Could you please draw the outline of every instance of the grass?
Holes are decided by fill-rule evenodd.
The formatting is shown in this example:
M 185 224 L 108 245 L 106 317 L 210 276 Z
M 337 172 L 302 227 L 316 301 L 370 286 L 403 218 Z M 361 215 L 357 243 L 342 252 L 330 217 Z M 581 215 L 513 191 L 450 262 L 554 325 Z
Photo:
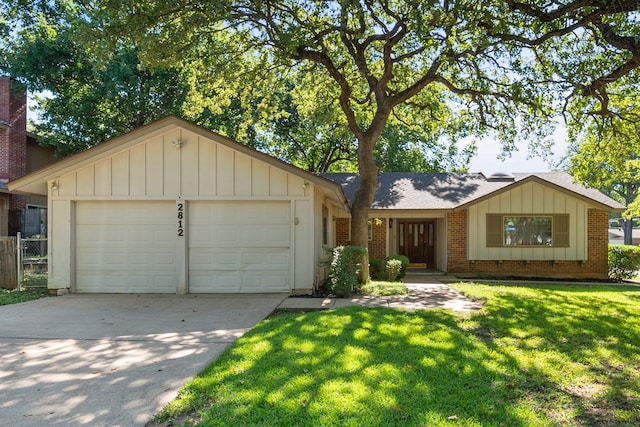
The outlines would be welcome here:
M 373 281 L 370 281 L 361 287 L 360 290 L 363 294 L 373 296 L 381 296 L 404 295 L 408 295 L 409 292 L 406 286 L 403 282 Z
M 9 290 L 0 288 L 0 306 L 3 305 L 13 304 L 27 301 L 41 298 L 47 296 L 47 289 L 29 289 L 20 291 L 16 290 Z
M 407 312 L 383 308 L 350 307 L 333 311 L 277 315 L 260 323 L 223 353 L 221 357 L 185 386 L 178 397 L 156 417 L 156 425 L 192 425 L 321 426 L 325 425 L 390 426 L 635 426 L 640 424 L 640 288 L 632 287 L 493 286 L 476 284 L 456 284 L 455 288 L 486 303 L 481 313 L 459 314 L 444 310 Z
M 48 275 L 45 271 L 45 273 L 26 273 L 24 277 L 24 281 L 23 286 L 26 287 L 39 287 L 46 288 L 47 286 Z

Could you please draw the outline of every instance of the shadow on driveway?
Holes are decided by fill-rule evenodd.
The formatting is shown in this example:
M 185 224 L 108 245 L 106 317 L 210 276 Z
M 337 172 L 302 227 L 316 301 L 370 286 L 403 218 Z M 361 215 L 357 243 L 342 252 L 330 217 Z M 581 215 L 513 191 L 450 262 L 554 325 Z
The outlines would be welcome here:
M 180 388 L 241 335 L 272 312 L 287 295 L 281 294 L 239 295 L 67 295 L 0 307 L 0 424 L 20 426 L 62 425 L 119 426 L 143 425 L 175 396 Z

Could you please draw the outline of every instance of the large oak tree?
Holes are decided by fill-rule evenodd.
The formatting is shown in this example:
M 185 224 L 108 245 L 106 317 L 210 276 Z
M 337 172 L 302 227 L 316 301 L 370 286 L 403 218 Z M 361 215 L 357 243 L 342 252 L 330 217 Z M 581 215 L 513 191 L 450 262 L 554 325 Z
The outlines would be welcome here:
M 114 44 L 123 38 L 136 41 L 148 66 L 178 66 L 186 64 L 198 71 L 200 83 L 217 90 L 259 87 L 263 95 L 286 79 L 287 70 L 295 69 L 322 75 L 331 85 L 329 104 L 337 101 L 345 122 L 356 141 L 360 185 L 352 205 L 352 238 L 354 245 L 367 245 L 367 217 L 377 185 L 378 166 L 374 158 L 375 148 L 390 120 L 404 120 L 409 109 L 437 128 L 446 126 L 452 116 L 469 123 L 469 131 L 478 134 L 492 130 L 509 147 L 518 132 L 538 141 L 548 135 L 548 120 L 560 102 L 573 107 L 572 100 L 587 97 L 596 103 L 586 103 L 594 114 L 607 115 L 612 109 L 607 85 L 616 80 L 637 80 L 640 61 L 638 0 L 532 0 L 519 2 L 512 0 L 351 0 L 335 1 L 313 0 L 176 0 L 169 2 L 157 0 L 96 0 L 86 3 L 86 13 L 97 19 L 99 36 L 84 32 L 84 41 L 109 34 Z M 368 276 L 365 262 L 363 276 Z

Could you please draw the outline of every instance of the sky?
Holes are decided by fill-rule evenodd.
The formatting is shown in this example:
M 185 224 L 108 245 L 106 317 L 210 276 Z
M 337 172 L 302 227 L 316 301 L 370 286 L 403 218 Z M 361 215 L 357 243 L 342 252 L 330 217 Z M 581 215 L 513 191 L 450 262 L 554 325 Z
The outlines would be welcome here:
M 501 151 L 498 141 L 490 140 L 481 140 L 477 142 L 478 151 L 477 155 L 471 160 L 469 167 L 469 172 L 481 172 L 487 174 L 498 172 L 523 173 L 528 172 L 548 172 L 553 170 L 554 165 L 564 158 L 566 154 L 568 146 L 564 129 L 559 129 L 553 136 L 554 143 L 552 156 L 549 163 L 539 157 L 530 157 L 526 143 L 524 141 L 517 144 L 518 151 L 512 152 L 510 157 L 503 160 L 497 159 Z

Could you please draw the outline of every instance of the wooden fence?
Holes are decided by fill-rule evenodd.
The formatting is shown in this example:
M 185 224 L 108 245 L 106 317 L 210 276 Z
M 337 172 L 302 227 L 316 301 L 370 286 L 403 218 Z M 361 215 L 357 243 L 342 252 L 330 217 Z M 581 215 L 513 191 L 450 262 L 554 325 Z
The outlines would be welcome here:
M 16 256 L 16 237 L 0 237 L 0 288 L 11 289 L 16 289 L 18 285 L 17 263 Z

